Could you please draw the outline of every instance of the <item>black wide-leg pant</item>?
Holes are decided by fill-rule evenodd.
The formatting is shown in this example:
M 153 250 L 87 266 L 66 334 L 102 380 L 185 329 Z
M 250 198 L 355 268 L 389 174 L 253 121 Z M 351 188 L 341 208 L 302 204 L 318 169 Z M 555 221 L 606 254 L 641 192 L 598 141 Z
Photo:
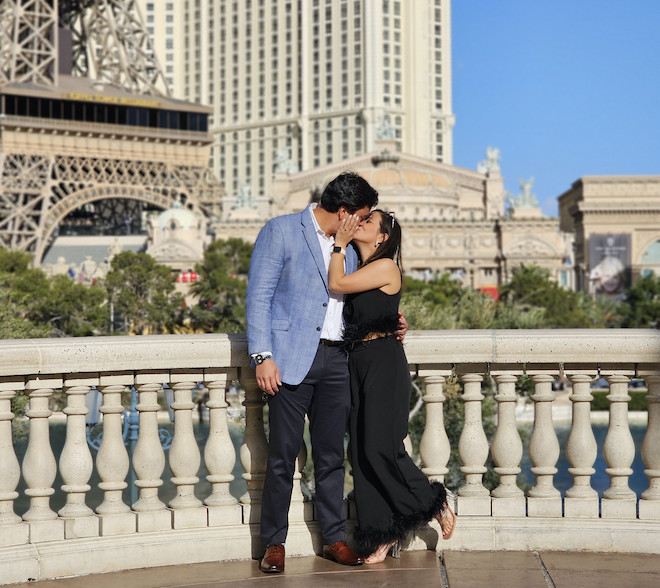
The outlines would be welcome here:
M 350 388 L 346 354 L 341 347 L 319 345 L 312 367 L 301 384 L 296 386 L 284 385 L 269 401 L 269 450 L 262 502 L 261 527 L 262 541 L 266 546 L 285 542 L 288 529 L 288 514 L 292 491 L 295 462 L 302 446 L 305 415 L 309 415 L 312 458 L 314 463 L 316 492 L 315 497 L 320 529 L 326 545 L 345 539 L 345 512 L 343 498 L 345 474 L 344 463 L 345 456 L 344 443 L 350 406 Z
M 403 442 L 407 434 L 411 384 L 408 364 L 401 342 L 394 336 L 356 343 L 349 356 L 349 366 L 351 386 L 350 450 L 358 524 L 353 535 L 365 554 L 373 553 L 380 545 L 404 540 L 409 532 L 425 524 L 441 511 L 446 499 L 445 489 L 440 483 L 430 483 L 405 450 Z

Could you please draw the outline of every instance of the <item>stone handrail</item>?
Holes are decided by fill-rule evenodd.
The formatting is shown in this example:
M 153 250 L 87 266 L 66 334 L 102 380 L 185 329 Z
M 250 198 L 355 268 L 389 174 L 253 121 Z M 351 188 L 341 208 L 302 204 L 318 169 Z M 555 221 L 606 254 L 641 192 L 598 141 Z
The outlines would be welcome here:
M 143 567 L 248 558 L 261 554 L 258 523 L 267 449 L 262 398 L 248 361 L 244 335 L 173 335 L 0 341 L 0 584 Z M 435 522 L 424 530 L 410 548 L 481 549 L 564 549 L 660 552 L 660 332 L 649 330 L 602 330 L 412 331 L 405 340 L 408 360 L 425 385 L 426 425 L 419 448 L 424 472 L 430 479 L 444 480 L 450 453 L 443 413 L 445 380 L 455 373 L 463 383 L 464 425 L 458 446 L 465 482 L 457 492 L 458 529 L 450 542 L 439 541 Z M 641 452 L 650 487 L 638 497 L 628 484 L 636 451 L 628 424 L 627 385 L 632 377 L 644 378 L 647 386 L 648 424 Z M 574 483 L 563 497 L 553 482 L 560 446 L 552 423 L 553 380 L 561 373 L 571 380 L 572 425 L 565 449 Z M 598 374 L 609 380 L 609 428 L 602 448 L 611 485 L 600 497 L 591 484 L 597 447 L 590 420 L 590 384 Z M 245 390 L 246 426 L 240 457 L 248 490 L 238 501 L 228 492 L 236 457 L 228 429 L 225 389 L 237 377 Z M 528 450 L 535 482 L 526 495 L 516 484 L 524 449 L 515 421 L 516 381 L 524 372 L 533 381 L 534 426 Z M 287 553 L 309 554 L 320 549 L 313 508 L 296 483 L 292 500 Z M 165 384 L 173 390 L 174 436 L 168 458 L 177 495 L 166 506 L 159 497 L 166 457 L 157 434 L 158 398 Z M 131 461 L 122 437 L 122 392 L 135 387 L 140 428 L 132 459 L 138 496 L 131 506 L 122 500 Z M 95 387 L 102 393 L 103 435 L 95 464 L 85 436 L 85 395 Z M 28 396 L 29 443 L 21 465 L 13 448 L 11 401 L 18 392 Z M 57 462 L 49 440 L 50 398 L 59 389 L 66 395 L 66 442 Z M 202 455 L 194 435 L 192 391 L 199 381 L 208 388 L 209 432 Z M 481 383 L 488 377 L 496 382 L 497 431 L 490 443 L 483 429 Z M 103 500 L 94 512 L 85 502 L 93 469 L 99 474 Z M 59 472 L 67 503 L 56 513 L 49 506 Z M 22 476 L 30 503 L 27 512 L 15 513 L 16 489 Z M 489 452 L 500 484 L 491 492 L 482 484 Z M 211 491 L 199 497 L 197 472 L 203 458 Z M 301 452 L 296 479 L 307 457 Z M 349 526 L 354 513 L 348 501 Z

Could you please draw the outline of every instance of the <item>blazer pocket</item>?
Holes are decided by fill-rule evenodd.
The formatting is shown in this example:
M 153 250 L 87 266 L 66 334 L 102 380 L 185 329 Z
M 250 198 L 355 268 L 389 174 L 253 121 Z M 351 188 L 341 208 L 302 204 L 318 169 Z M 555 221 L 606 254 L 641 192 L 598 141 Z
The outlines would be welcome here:
M 290 323 L 289 319 L 273 319 L 272 322 L 272 329 L 275 330 L 283 330 L 285 331 L 289 329 L 289 325 Z

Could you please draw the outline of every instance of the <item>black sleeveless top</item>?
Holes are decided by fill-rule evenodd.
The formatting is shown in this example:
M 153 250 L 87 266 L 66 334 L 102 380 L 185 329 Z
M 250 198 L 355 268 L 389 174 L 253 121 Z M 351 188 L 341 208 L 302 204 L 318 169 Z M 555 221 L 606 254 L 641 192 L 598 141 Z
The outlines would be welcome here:
M 347 295 L 344 307 L 344 340 L 349 350 L 355 342 L 363 340 L 371 333 L 394 333 L 398 328 L 399 321 L 398 310 L 401 297 L 401 290 L 395 294 L 389 295 L 378 289 L 374 289 L 366 291 Z

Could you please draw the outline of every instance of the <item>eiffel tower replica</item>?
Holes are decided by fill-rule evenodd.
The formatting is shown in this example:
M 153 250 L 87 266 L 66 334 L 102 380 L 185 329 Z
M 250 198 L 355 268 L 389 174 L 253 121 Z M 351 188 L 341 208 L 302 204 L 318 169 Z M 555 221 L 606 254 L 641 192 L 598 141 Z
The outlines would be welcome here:
M 212 108 L 173 99 L 134 0 L 0 0 L 0 246 L 33 253 L 35 265 L 39 265 L 55 237 L 64 230 L 80 234 L 133 234 L 143 232 L 145 215 L 152 211 L 170 208 L 175 202 L 209 219 L 220 218 L 224 190 L 208 167 L 212 144 L 207 121 Z

